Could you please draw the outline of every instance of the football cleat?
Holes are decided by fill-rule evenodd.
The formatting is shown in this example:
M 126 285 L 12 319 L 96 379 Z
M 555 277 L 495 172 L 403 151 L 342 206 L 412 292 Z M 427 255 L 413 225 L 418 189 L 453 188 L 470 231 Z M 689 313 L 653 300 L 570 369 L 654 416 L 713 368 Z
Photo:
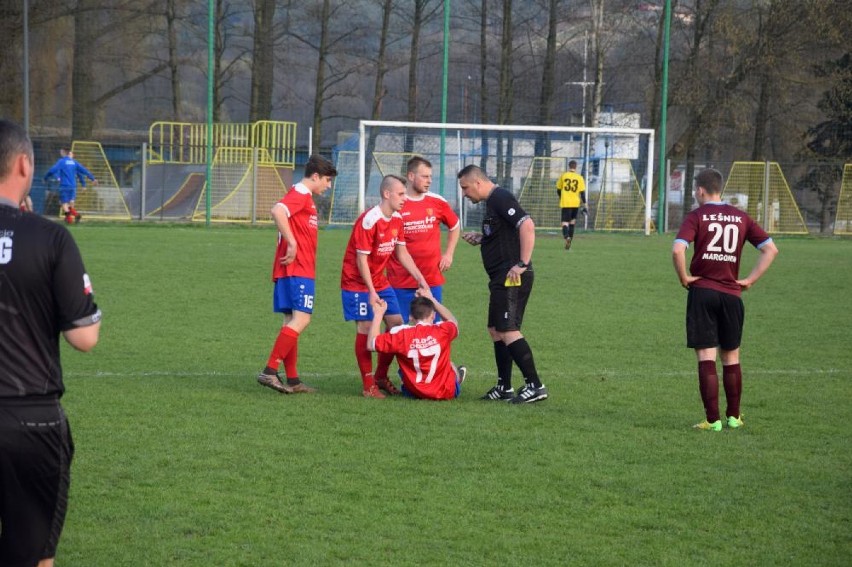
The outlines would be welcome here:
M 302 382 L 297 382 L 299 383 L 291 385 L 289 384 L 286 386 L 291 389 L 290 393 L 316 393 L 317 389 L 306 384 Z
M 393 396 L 400 395 L 400 391 L 396 387 L 389 379 L 388 377 L 375 377 L 376 386 L 387 394 Z
M 76 213 L 74 216 L 74 220 L 75 224 L 79 224 L 81 221 L 82 216 L 80 213 Z
M 537 387 L 527 384 L 520 388 L 516 396 L 511 400 L 511 404 L 532 403 L 544 400 L 548 398 L 548 393 L 547 389 L 544 385 Z
M 743 427 L 744 423 L 741 416 L 727 416 L 727 426 L 732 429 Z
M 260 373 L 257 377 L 258 383 L 264 386 L 275 390 L 281 393 L 289 394 L 294 392 L 293 391 L 292 387 L 283 384 L 280 379 L 276 374 L 268 374 Z
M 458 384 L 462 384 L 465 381 L 467 373 L 467 367 L 463 365 L 461 365 L 457 367 L 458 373 L 457 380 Z
M 512 400 L 514 396 L 514 388 L 505 388 L 499 384 L 491 388 L 491 389 L 479 399 L 485 400 L 506 401 Z
M 386 396 L 381 392 L 378 386 L 374 384 L 367 389 L 363 390 L 362 394 L 366 398 L 385 399 Z
M 711 423 L 706 420 L 694 425 L 693 428 L 700 430 L 709 431 L 720 432 L 722 429 L 722 424 L 721 420 L 717 420 Z

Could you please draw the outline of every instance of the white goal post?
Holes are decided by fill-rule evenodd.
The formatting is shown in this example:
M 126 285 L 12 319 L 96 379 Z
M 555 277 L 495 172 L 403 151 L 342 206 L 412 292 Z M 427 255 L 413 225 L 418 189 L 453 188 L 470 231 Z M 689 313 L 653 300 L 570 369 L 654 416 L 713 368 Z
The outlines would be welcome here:
M 498 184 L 513 192 L 540 228 L 559 229 L 561 219 L 554 185 L 572 159 L 578 162 L 578 170 L 585 174 L 590 212 L 589 222 L 595 230 L 622 230 L 651 232 L 653 223 L 651 193 L 653 187 L 654 131 L 649 129 L 614 126 L 597 127 L 533 126 L 406 122 L 362 120 L 359 124 L 356 153 L 354 143 L 335 151 L 335 159 L 339 174 L 332 192 L 329 216 L 329 223 L 351 223 L 365 208 L 378 201 L 377 187 L 381 177 L 388 174 L 405 175 L 406 161 L 416 154 L 431 160 L 433 167 L 432 191 L 441 195 L 458 211 L 465 226 L 474 226 L 479 222 L 482 207 L 463 201 L 455 173 L 468 164 L 478 164 Z

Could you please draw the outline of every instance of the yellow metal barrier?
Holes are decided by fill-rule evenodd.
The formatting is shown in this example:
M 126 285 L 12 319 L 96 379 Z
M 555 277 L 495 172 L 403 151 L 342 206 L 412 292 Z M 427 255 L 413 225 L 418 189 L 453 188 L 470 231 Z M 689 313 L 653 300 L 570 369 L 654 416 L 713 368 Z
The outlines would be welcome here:
M 253 123 L 217 123 L 213 125 L 212 138 L 214 151 L 220 148 L 229 148 L 262 149 L 264 157 L 268 155 L 273 165 L 291 168 L 295 168 L 296 122 L 260 121 Z M 149 127 L 149 136 L 148 161 L 153 164 L 203 164 L 207 162 L 207 127 L 206 123 L 156 122 Z

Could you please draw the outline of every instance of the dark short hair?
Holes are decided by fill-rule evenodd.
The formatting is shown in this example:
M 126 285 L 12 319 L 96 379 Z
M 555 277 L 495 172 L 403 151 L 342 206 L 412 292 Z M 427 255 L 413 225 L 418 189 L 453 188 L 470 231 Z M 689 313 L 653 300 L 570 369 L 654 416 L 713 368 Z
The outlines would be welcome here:
M 380 195 L 383 195 L 384 191 L 388 190 L 390 186 L 393 181 L 397 181 L 404 186 L 407 184 L 408 180 L 398 175 L 391 174 L 383 177 L 379 189 Z
M 410 317 L 417 321 L 425 320 L 429 315 L 435 311 L 435 305 L 431 299 L 424 297 L 415 297 L 411 302 L 409 307 Z
M 721 194 L 723 187 L 723 176 L 717 169 L 707 168 L 697 174 L 694 179 L 695 181 L 696 187 L 702 187 L 707 193 L 714 194 Z
M 457 178 L 460 179 L 466 176 L 471 175 L 479 178 L 485 180 L 489 180 L 485 173 L 480 167 L 471 163 L 458 172 Z
M 305 177 L 311 177 L 315 172 L 321 176 L 335 177 L 339 174 L 331 161 L 321 156 L 315 154 L 310 156 L 305 167 Z
M 407 172 L 411 173 L 416 171 L 420 165 L 424 165 L 427 167 L 432 168 L 431 162 L 425 158 L 420 156 L 414 156 L 408 160 L 407 165 Z
M 568 164 L 569 169 L 576 169 L 577 165 L 577 163 L 575 160 L 571 160 Z
M 9 174 L 12 168 L 13 160 L 22 153 L 27 155 L 32 163 L 34 163 L 34 158 L 32 142 L 24 129 L 16 123 L 6 120 L 0 120 L 0 180 L 5 179 Z

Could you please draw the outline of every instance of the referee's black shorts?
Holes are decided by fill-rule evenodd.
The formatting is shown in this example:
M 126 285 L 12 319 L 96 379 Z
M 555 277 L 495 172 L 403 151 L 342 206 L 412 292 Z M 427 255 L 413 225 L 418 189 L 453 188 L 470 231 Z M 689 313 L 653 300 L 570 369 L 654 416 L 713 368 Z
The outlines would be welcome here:
M 15 400 L 0 400 L 0 565 L 5 567 L 20 566 L 32 567 L 42 559 L 54 557 L 65 519 L 70 481 L 70 466 L 74 449 L 69 427 L 64 413 L 57 399 L 32 401 L 27 399 Z
M 688 293 L 686 319 L 687 346 L 694 349 L 719 347 L 724 350 L 734 350 L 740 347 L 744 320 L 744 306 L 740 297 L 715 290 L 704 288 L 689 287 Z
M 519 331 L 521 327 L 525 310 L 534 283 L 534 273 L 530 270 L 526 270 L 521 276 L 521 286 L 505 286 L 506 276 L 502 275 L 491 279 L 489 283 L 489 289 L 490 295 L 488 313 L 488 328 L 494 327 L 498 332 Z

